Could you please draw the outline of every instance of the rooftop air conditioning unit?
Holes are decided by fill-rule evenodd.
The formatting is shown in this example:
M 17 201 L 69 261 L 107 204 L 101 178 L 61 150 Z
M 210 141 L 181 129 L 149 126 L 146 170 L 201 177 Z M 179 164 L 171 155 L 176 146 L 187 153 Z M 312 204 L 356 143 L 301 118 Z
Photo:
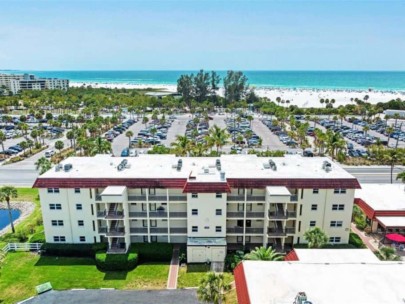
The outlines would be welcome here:
M 64 167 L 64 171 L 67 172 L 71 170 L 73 166 L 71 165 L 73 164 L 65 164 Z
M 277 171 L 277 167 L 274 161 L 270 159 L 269 162 L 270 167 L 273 171 Z
M 180 171 L 182 167 L 183 161 L 182 163 L 182 159 L 179 159 L 177 165 L 177 171 Z
M 55 171 L 58 172 L 62 170 L 63 168 L 62 164 L 58 164 L 55 168 Z

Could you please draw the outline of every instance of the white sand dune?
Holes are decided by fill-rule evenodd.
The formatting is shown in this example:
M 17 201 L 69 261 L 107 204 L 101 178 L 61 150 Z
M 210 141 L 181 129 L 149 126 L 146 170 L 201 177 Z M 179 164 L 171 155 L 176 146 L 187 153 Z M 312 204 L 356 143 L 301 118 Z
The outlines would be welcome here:
M 375 104 L 379 102 L 386 102 L 390 100 L 400 98 L 405 100 L 405 92 L 387 91 L 371 91 L 365 90 L 361 91 L 355 90 L 338 90 L 316 89 L 294 89 L 272 88 L 265 88 L 259 87 L 255 89 L 256 94 L 261 97 L 266 97 L 273 101 L 278 97 L 285 101 L 289 99 L 291 105 L 296 105 L 301 108 L 316 107 L 323 107 L 326 105 L 321 105 L 319 101 L 321 98 L 326 99 L 335 99 L 334 107 L 354 103 L 350 100 L 353 98 L 363 99 L 365 95 L 369 96 L 368 102 Z M 165 91 L 176 92 L 176 85 L 140 84 L 110 83 L 87 83 L 73 82 L 69 85 L 73 87 L 87 86 L 89 85 L 95 88 L 116 88 L 139 89 L 145 89 L 149 88 L 158 89 Z M 220 89 L 218 94 L 223 95 L 223 89 Z

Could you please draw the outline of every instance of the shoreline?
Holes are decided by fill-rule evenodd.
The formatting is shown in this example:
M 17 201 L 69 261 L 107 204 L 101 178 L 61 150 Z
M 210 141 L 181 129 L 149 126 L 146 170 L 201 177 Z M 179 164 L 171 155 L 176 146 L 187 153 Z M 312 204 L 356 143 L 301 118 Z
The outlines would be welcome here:
M 368 103 L 375 104 L 379 102 L 386 102 L 400 98 L 401 99 L 405 99 L 405 91 L 392 91 L 366 90 L 344 89 L 328 89 L 294 88 L 252 87 L 258 97 L 264 97 L 276 102 L 276 97 L 279 97 L 283 100 L 289 100 L 289 105 L 295 105 L 302 108 L 321 108 L 326 106 L 319 103 L 319 99 L 335 99 L 334 107 L 337 107 L 341 105 L 354 104 L 351 100 L 357 98 L 362 100 L 366 94 L 369 96 Z M 125 89 L 159 89 L 166 92 L 176 92 L 176 85 L 160 84 L 143 84 L 92 82 L 71 82 L 69 86 L 73 87 L 90 86 L 94 88 Z M 217 93 L 221 96 L 224 96 L 224 88 L 220 88 Z
M 20 216 L 13 222 L 15 227 L 21 222 L 27 218 L 35 209 L 35 204 L 31 202 L 10 202 L 10 205 L 11 209 L 15 209 L 20 211 Z M 7 226 L 0 230 L 0 236 L 2 236 L 7 233 L 11 231 L 11 226 L 9 223 Z M 0 210 L 8 210 L 7 208 L 7 204 L 5 203 L 0 203 Z

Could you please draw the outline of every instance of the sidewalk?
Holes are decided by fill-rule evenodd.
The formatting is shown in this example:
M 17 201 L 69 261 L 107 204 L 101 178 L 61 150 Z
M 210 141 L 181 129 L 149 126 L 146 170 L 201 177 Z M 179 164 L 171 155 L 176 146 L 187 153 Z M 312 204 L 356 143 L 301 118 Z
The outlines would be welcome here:
M 177 282 L 179 266 L 179 249 L 177 245 L 173 248 L 173 253 L 172 258 L 170 263 L 170 267 L 169 272 L 167 284 L 167 289 L 176 289 L 177 287 Z
M 370 236 L 366 236 L 364 232 L 357 229 L 354 223 L 351 223 L 351 230 L 359 236 L 367 247 L 372 251 L 374 252 L 379 250 L 379 245 L 377 240 Z

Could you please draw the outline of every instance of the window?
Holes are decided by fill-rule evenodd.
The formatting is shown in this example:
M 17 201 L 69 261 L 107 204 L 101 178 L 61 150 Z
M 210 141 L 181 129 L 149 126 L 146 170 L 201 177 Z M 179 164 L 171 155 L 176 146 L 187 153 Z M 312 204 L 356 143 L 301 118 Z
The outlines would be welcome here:
M 237 243 L 243 243 L 243 236 L 237 236 Z
M 313 189 L 313 194 L 319 194 L 319 189 Z
M 85 236 L 80 236 L 79 238 L 80 242 L 85 242 L 86 240 Z
M 222 198 L 222 193 L 216 193 L 216 198 Z
M 215 231 L 218 232 L 222 232 L 222 227 L 220 226 L 216 226 Z
M 145 203 L 142 203 L 142 211 L 147 211 L 147 208 Z
M 299 214 L 301 217 L 302 215 L 302 211 L 303 205 L 300 205 Z
M 192 226 L 192 232 L 198 232 L 198 226 Z
M 245 189 L 243 188 L 238 188 L 238 195 L 244 195 L 245 193 Z
M 54 242 L 65 242 L 66 240 L 65 236 L 54 236 L 53 238 Z
M 82 220 L 78 220 L 78 226 L 84 226 L 84 221 Z
M 61 204 L 50 204 L 49 207 L 50 205 L 50 210 L 61 210 L 62 208 L 61 209 Z
M 341 221 L 331 221 L 330 223 L 330 227 L 342 227 L 343 222 Z
M 248 211 L 252 211 L 252 203 L 248 203 L 246 206 L 246 210 Z
M 334 189 L 334 193 L 337 194 L 345 194 L 346 193 L 346 189 L 342 188 L 336 188 L 338 189 Z
M 151 236 L 151 242 L 152 242 L 156 243 L 157 241 L 157 236 Z
M 316 225 L 316 221 L 310 221 L 310 227 L 315 227 Z
M 156 203 L 151 203 L 150 206 L 150 211 L 156 211 Z
M 341 237 L 330 237 L 329 240 L 330 243 L 340 243 L 341 241 Z
M 250 243 L 251 241 L 251 236 L 246 236 L 245 239 L 245 243 Z
M 222 209 L 216 209 L 216 215 L 222 215 Z
M 151 226 L 149 227 L 157 227 L 157 220 L 150 220 L 150 221 Z
M 198 215 L 198 209 L 192 209 L 192 215 Z
M 76 204 L 76 210 L 82 210 L 82 204 Z
M 191 197 L 194 198 L 198 198 L 198 193 L 192 193 Z
M 74 191 L 74 193 L 80 193 L 80 188 L 75 188 Z
M 156 195 L 156 189 L 154 188 L 149 188 L 149 195 Z
M 144 243 L 148 243 L 148 236 L 143 236 L 143 241 Z
M 147 220 L 142 220 L 142 225 L 143 227 L 147 227 Z
M 64 226 L 64 224 L 63 220 L 53 220 L 51 221 L 52 225 L 53 226 Z
M 343 211 L 344 209 L 344 204 L 333 204 L 332 207 L 332 211 Z
M 237 210 L 238 211 L 244 211 L 244 204 L 240 203 L 238 203 Z
M 208 230 L 210 227 L 208 226 L 203 226 L 205 227 L 203 228 Z
M 47 188 L 47 192 L 50 193 L 60 193 L 60 192 L 59 188 Z
M 314 211 L 316 211 L 318 206 L 317 204 L 312 204 L 311 206 L 311 210 Z

